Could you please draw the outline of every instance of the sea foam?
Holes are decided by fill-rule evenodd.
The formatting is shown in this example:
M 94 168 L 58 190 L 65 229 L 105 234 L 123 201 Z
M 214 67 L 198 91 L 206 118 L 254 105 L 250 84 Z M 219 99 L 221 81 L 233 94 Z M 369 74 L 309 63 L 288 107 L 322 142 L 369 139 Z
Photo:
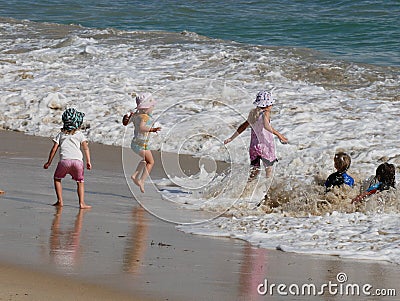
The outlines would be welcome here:
M 237 182 L 244 182 L 235 196 L 233 191 L 222 199 L 213 185 L 218 182 L 222 188 L 230 188 L 221 175 L 210 173 L 206 187 L 200 194 L 175 195 L 170 189 L 168 197 L 177 201 L 182 198 L 182 207 L 189 206 L 226 214 L 204 225 L 182 226 L 182 230 L 194 233 L 236 237 L 260 246 L 295 252 L 339 255 L 345 257 L 373 258 L 398 263 L 399 194 L 394 190 L 377 195 L 361 209 L 349 205 L 351 198 L 357 194 L 363 180 L 373 174 L 379 163 L 387 161 L 399 167 L 398 138 L 398 120 L 400 113 L 398 93 L 399 70 L 395 68 L 360 65 L 325 59 L 306 49 L 255 46 L 205 38 L 196 34 L 180 34 L 161 32 L 127 32 L 110 29 L 97 30 L 76 26 L 52 26 L 48 24 L 2 20 L 0 27 L 0 77 L 2 81 L 0 128 L 48 137 L 54 136 L 62 126 L 61 115 L 65 108 L 73 107 L 86 113 L 83 128 L 90 141 L 121 146 L 129 144 L 134 129 L 121 126 L 122 115 L 136 107 L 131 93 L 151 92 L 158 101 L 152 116 L 163 129 L 150 139 L 151 148 L 163 152 L 176 152 L 223 161 L 247 168 L 248 160 L 249 129 L 227 146 L 223 143 L 246 118 L 257 90 L 275 88 L 274 95 L 277 101 L 272 113 L 272 125 L 289 139 L 289 145 L 276 144 L 278 161 L 269 193 L 279 204 L 254 207 L 262 195 L 249 194 L 240 198 L 248 174 L 238 176 Z M 349 172 L 356 180 L 356 188 L 325 195 L 321 184 L 333 170 L 333 155 L 341 149 L 353 158 Z M 204 173 L 197 177 L 204 187 Z M 180 185 L 189 179 L 173 180 Z

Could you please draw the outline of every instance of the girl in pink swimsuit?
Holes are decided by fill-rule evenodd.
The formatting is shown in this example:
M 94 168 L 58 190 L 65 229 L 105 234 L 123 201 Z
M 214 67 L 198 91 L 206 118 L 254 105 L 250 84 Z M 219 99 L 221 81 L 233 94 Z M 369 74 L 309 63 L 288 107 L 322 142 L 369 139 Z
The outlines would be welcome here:
M 259 174 L 260 168 L 260 161 L 262 161 L 264 165 L 267 178 L 271 177 L 273 164 L 278 161 L 275 152 L 275 147 L 273 139 L 273 135 L 276 135 L 281 142 L 286 144 L 288 142 L 287 138 L 272 127 L 270 123 L 270 112 L 275 101 L 274 100 L 271 92 L 261 91 L 257 95 L 255 100 L 253 103 L 256 107 L 251 110 L 246 121 L 240 125 L 234 134 L 229 138 L 224 141 L 225 144 L 229 143 L 245 130 L 249 126 L 251 126 L 251 138 L 249 150 L 250 159 L 252 168 L 249 180 L 251 180 Z

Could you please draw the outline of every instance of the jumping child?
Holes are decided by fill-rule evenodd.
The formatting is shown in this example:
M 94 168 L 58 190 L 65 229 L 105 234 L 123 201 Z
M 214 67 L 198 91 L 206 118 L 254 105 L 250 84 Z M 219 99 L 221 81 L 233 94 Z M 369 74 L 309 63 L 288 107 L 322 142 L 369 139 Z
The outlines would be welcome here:
M 144 185 L 146 179 L 149 175 L 154 165 L 154 159 L 148 144 L 149 140 L 149 133 L 152 132 L 156 133 L 162 128 L 158 127 L 152 127 L 151 114 L 156 103 L 151 93 L 145 93 L 140 95 L 136 96 L 136 105 L 137 103 L 136 111 L 124 116 L 123 123 L 126 127 L 131 121 L 134 125 L 134 138 L 132 139 L 131 146 L 132 150 L 139 155 L 142 159 L 137 166 L 135 171 L 131 177 L 133 181 L 140 189 L 143 194 L 145 192 Z

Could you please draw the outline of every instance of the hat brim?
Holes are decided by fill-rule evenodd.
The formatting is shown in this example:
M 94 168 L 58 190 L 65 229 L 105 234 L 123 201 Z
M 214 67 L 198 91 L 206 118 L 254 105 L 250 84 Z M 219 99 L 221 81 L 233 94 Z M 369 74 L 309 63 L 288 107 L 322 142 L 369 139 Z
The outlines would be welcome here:
M 156 102 L 157 101 L 151 100 L 153 101 L 144 101 L 144 102 L 139 104 L 136 108 L 137 109 L 147 109 L 155 106 Z
M 274 102 L 264 103 L 254 103 L 256 102 L 252 103 L 257 107 L 263 108 L 271 106 L 275 105 L 274 104 Z

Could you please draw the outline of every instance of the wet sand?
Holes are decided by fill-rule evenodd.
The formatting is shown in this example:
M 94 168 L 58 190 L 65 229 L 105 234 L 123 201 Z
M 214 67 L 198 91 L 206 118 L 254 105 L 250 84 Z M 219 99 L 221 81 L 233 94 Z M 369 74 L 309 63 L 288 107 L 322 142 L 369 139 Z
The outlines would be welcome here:
M 86 300 L 101 301 L 118 300 L 123 301 L 142 300 L 135 298 L 128 294 L 120 293 L 110 288 L 106 289 L 99 285 L 84 283 L 77 280 L 61 276 L 51 273 L 45 273 L 36 271 L 32 268 L 28 268 L 12 265 L 0 264 L 0 300 L 33 300 L 37 301 L 50 300 L 66 301 L 77 300 Z
M 64 205 L 62 209 L 51 206 L 55 199 L 52 178 L 56 161 L 47 171 L 42 168 L 52 144 L 50 139 L 30 136 L 8 131 L 0 131 L 0 166 L 1 176 L 0 189 L 6 192 L 0 195 L 0 227 L 1 231 L 0 250 L 0 300 L 228 300 L 399 300 L 395 297 L 333 295 L 325 292 L 323 296 L 281 296 L 276 292 L 263 296 L 257 293 L 257 287 L 267 279 L 271 283 L 286 285 L 312 283 L 317 285 L 334 281 L 339 273 L 346 273 L 349 280 L 345 283 L 368 284 L 379 289 L 395 289 L 398 296 L 400 275 L 399 266 L 383 262 L 345 260 L 327 256 L 309 256 L 257 248 L 238 240 L 191 235 L 177 231 L 174 224 L 155 217 L 139 206 L 126 182 L 121 159 L 121 148 L 96 144 L 90 144 L 94 170 L 85 172 L 86 203 L 94 207 L 89 210 L 79 210 L 76 195 L 76 185 L 69 177 L 63 181 L 64 193 Z M 146 188 L 146 193 L 140 201 L 155 204 L 154 210 L 159 210 L 163 216 L 201 219 L 205 213 L 188 212 L 178 207 L 165 207 L 152 187 Z M 152 173 L 153 179 L 165 177 L 157 154 L 155 168 Z M 195 170 L 196 162 L 185 157 L 181 163 Z M 133 157 L 126 169 L 134 168 L 138 158 Z

